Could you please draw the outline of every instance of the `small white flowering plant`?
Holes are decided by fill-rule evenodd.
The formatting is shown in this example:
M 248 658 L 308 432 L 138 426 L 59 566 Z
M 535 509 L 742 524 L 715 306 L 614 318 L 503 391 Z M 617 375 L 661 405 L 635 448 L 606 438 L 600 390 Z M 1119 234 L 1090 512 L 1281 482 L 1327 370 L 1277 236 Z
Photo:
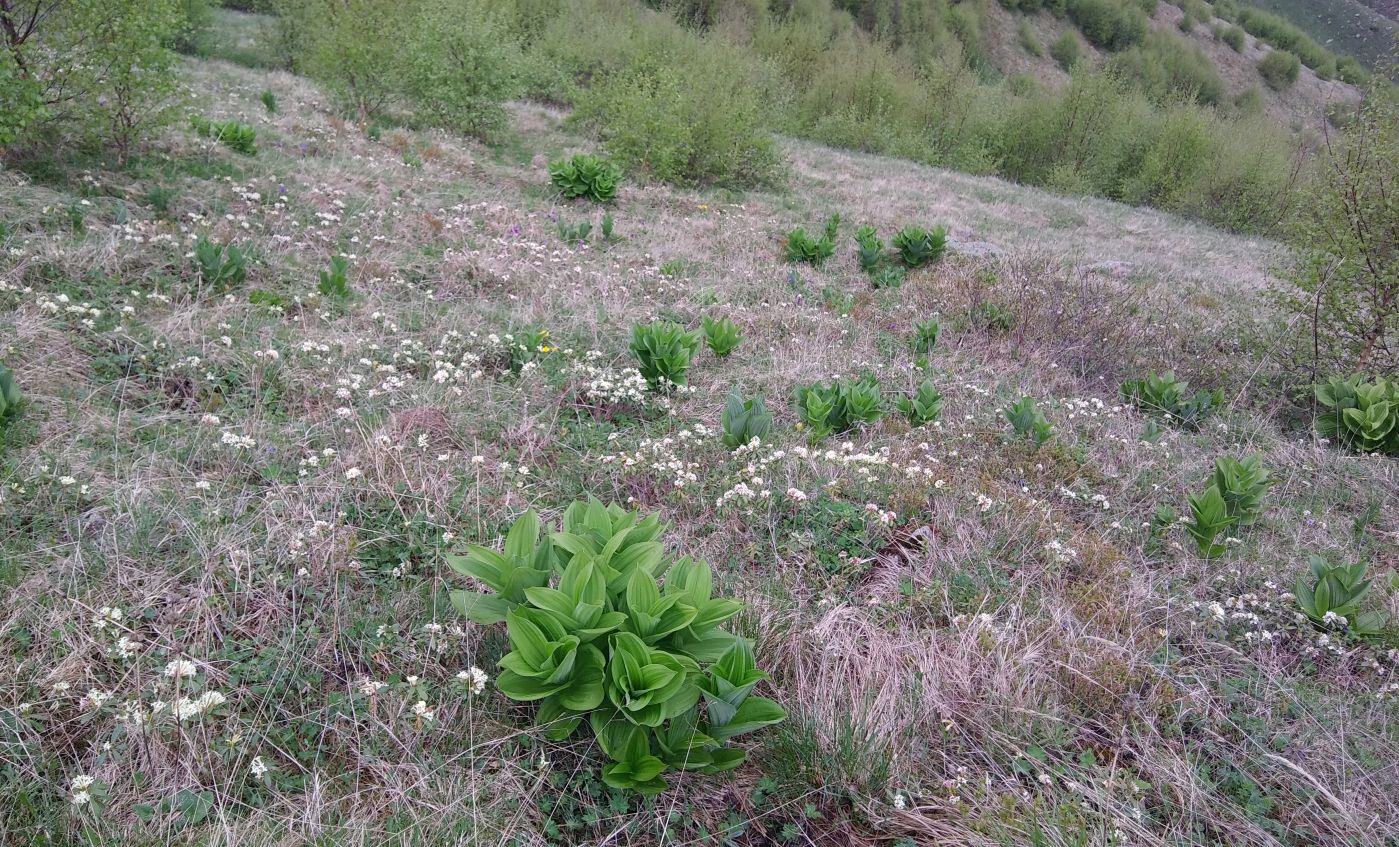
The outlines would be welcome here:
M 605 784 L 650 795 L 664 791 L 667 770 L 692 770 L 710 774 L 739 766 L 747 753 L 726 744 L 731 738 L 784 720 L 786 711 L 774 701 L 751 692 L 767 676 L 756 668 L 751 643 L 721 628 L 742 606 L 735 600 L 712 597 L 712 574 L 708 564 L 685 557 L 669 558 L 660 543 L 663 527 L 656 515 L 644 516 L 593 500 L 573 504 L 564 513 L 560 532 L 542 536 L 538 516 L 528 511 L 513 524 L 500 551 L 474 546 L 464 556 L 448 556 L 450 567 L 489 586 L 494 593 L 452 592 L 453 604 L 475 622 L 486 624 L 505 622 L 512 650 L 501 659 L 496 687 L 511 700 L 540 702 L 535 721 L 551 740 L 565 740 L 585 724 L 611 762 L 601 770 Z

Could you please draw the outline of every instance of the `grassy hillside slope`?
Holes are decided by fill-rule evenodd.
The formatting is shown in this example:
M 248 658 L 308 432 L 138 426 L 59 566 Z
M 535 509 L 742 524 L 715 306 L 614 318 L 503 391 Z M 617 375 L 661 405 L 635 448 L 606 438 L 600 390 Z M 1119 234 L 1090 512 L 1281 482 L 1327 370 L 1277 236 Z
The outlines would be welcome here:
M 1290 589 L 1313 555 L 1370 563 L 1377 580 L 1365 608 L 1398 614 L 1399 477 L 1391 460 L 1349 456 L 1267 415 L 1267 348 L 1240 334 L 1268 314 L 1261 296 L 1278 248 L 1159 213 L 788 141 L 793 180 L 782 192 L 691 191 L 625 182 L 611 211 L 615 240 L 598 237 L 603 210 L 553 195 L 545 163 L 590 148 L 551 108 L 512 106 L 509 133 L 493 148 L 442 133 L 357 127 L 326 108 L 327 95 L 302 77 L 192 60 L 181 70 L 206 118 L 245 120 L 257 131 L 255 156 L 177 128 L 128 163 L 55 159 L 0 173 L 0 351 L 27 400 L 4 436 L 0 481 L 0 843 L 538 845 L 548 844 L 1387 845 L 1399 818 L 1399 634 L 1363 642 L 1300 620 Z M 674 777 L 672 790 L 648 800 L 604 787 L 591 740 L 549 741 L 493 684 L 506 643 L 500 627 L 467 624 L 445 595 L 468 584 L 443 558 L 468 542 L 497 547 L 510 522 L 531 506 L 549 522 L 587 495 L 662 514 L 668 550 L 710 560 L 720 590 L 748 604 L 736 623 L 772 676 L 758 688 L 787 707 L 787 721 L 741 740 L 751 760 L 732 775 Z M 874 375 L 890 399 L 929 378 L 945 397 L 939 422 L 915 429 L 892 409 L 880 422 L 812 446 L 790 403 L 797 384 Z M 666 396 L 638 388 L 627 341 L 635 322 L 723 315 L 741 327 L 743 344 L 726 359 L 699 352 L 686 390 Z M 1223 559 L 1202 560 L 1179 521 L 1221 457 L 1256 455 L 1275 477 L 1257 524 L 1232 531 Z M 853 261 L 853 227 L 870 223 L 887 238 L 906 223 L 947 224 L 952 252 L 895 288 L 874 290 Z M 1119 401 L 1118 381 L 1168 369 L 1223 394 L 1225 406 L 1197 430 L 1167 424 Z M 761 445 L 735 454 L 719 442 L 723 400 L 733 386 L 766 396 L 776 425 Z M 782 234 L 842 213 L 837 256 L 820 269 L 783 261 Z M 199 235 L 247 251 L 247 280 L 215 286 L 195 269 Z M 1014 434 L 1002 410 L 1032 396 L 1053 430 L 1039 450 Z M 942 333 L 925 364 L 909 348 L 916 325 L 936 317 Z M 345 296 L 317 283 L 336 255 L 348 262 Z M 559 224 L 595 223 L 586 243 L 562 240 Z M 473 694 L 471 667 L 493 679 Z

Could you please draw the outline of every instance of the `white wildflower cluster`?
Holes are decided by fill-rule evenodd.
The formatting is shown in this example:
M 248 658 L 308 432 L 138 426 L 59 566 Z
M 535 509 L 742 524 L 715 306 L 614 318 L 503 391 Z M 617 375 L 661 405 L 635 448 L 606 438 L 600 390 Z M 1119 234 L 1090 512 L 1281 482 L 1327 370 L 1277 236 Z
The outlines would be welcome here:
M 256 448 L 257 444 L 256 440 L 248 436 L 242 435 L 225 429 L 222 434 L 220 439 L 222 444 L 236 451 L 252 450 Z
M 91 791 L 95 781 L 92 776 L 79 774 L 73 777 L 70 783 L 70 802 L 75 806 L 81 807 L 91 802 L 92 796 Z
M 641 469 L 661 478 L 669 480 L 673 488 L 680 489 L 698 481 L 697 470 L 700 464 L 685 455 L 686 451 L 692 449 L 709 436 L 709 429 L 698 424 L 692 429 L 682 430 L 675 435 L 659 439 L 646 439 L 640 442 L 634 452 L 621 452 L 603 455 L 599 460 L 602 464 L 619 466 L 625 469 Z
M 587 353 L 585 359 L 573 362 L 567 372 L 577 384 L 577 391 L 580 401 L 601 406 L 630 406 L 665 409 L 670 407 L 669 398 L 651 391 L 644 377 L 635 367 L 615 367 L 597 362 L 602 353 L 594 350 Z
M 489 681 L 489 676 L 479 667 L 473 666 L 468 669 L 459 672 L 456 676 L 457 681 L 463 685 L 471 695 L 479 695 L 484 692 L 486 686 Z

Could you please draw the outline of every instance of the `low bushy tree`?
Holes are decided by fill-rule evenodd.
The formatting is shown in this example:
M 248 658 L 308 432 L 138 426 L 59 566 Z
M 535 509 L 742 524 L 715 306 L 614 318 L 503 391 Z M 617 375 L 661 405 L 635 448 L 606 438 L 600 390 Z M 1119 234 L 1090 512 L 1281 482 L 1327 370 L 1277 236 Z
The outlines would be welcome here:
M 181 100 L 174 72 L 175 55 L 170 48 L 189 34 L 189 15 L 202 6 L 183 0 L 6 0 L 0 3 L 0 148 L 19 151 L 45 144 L 101 144 L 113 146 L 123 159 L 140 139 L 176 118 Z
M 1383 83 L 1372 88 L 1352 119 L 1341 132 L 1327 135 L 1322 173 L 1299 208 L 1288 238 L 1297 258 L 1277 294 L 1310 331 L 1296 334 L 1304 339 L 1298 358 L 1311 361 L 1312 382 L 1323 376 L 1356 372 L 1379 376 L 1399 373 L 1399 200 L 1399 111 L 1393 91 Z

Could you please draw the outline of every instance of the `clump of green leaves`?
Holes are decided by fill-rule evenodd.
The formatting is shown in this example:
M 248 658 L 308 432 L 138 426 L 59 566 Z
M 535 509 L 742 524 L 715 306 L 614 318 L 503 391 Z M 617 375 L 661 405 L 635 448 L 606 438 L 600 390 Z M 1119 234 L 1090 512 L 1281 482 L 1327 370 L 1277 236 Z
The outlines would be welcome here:
M 738 347 L 742 340 L 739 328 L 735 323 L 726 317 L 715 318 L 705 315 L 702 319 L 702 326 L 706 342 L 710 350 L 718 357 L 725 357 Z
M 1360 606 L 1372 582 L 1367 577 L 1368 566 L 1363 563 L 1333 566 L 1323 557 L 1313 555 L 1310 559 L 1311 584 L 1304 578 L 1299 578 L 1294 588 L 1294 595 L 1302 611 L 1314 625 L 1324 629 L 1347 629 L 1359 636 L 1375 636 L 1382 632 L 1389 620 L 1385 611 L 1360 612 Z
M 215 293 L 222 293 L 243 284 L 246 279 L 246 256 L 240 248 L 235 245 L 223 245 L 215 243 L 202 234 L 196 241 L 194 254 L 195 262 L 204 284 L 210 287 Z
M 896 234 L 891 245 L 897 250 L 903 263 L 910 268 L 918 268 L 939 260 L 945 251 L 946 237 L 946 229 L 940 226 L 930 230 L 909 224 Z
M 1014 315 L 1004 307 L 996 303 L 984 300 L 977 303 L 972 309 L 970 315 L 971 324 L 983 330 L 989 335 L 998 335 L 1008 333 L 1014 324 Z
M 1326 384 L 1319 384 L 1314 387 L 1315 397 L 1324 409 L 1316 419 L 1316 429 L 1319 435 L 1337 441 L 1344 446 L 1359 452 L 1399 455 L 1399 383 L 1382 378 L 1370 382 L 1357 375 L 1347 378 L 1331 377 Z
M 199 135 L 216 140 L 238 153 L 251 156 L 256 155 L 256 131 L 253 127 L 235 120 L 212 122 L 199 116 L 192 116 L 191 121 L 192 127 Z
M 670 321 L 657 321 L 649 324 L 638 324 L 634 326 L 630 348 L 638 360 L 640 372 L 653 389 L 666 390 L 671 387 L 686 384 L 686 373 L 700 344 L 700 332 L 688 331 L 678 324 Z
M 592 223 L 586 219 L 574 225 L 561 218 L 556 223 L 556 228 L 561 239 L 568 244 L 579 244 L 586 242 L 592 231 Z
M 621 169 L 608 159 L 592 155 L 580 154 L 567 159 L 562 159 L 548 165 L 551 183 L 565 198 L 587 198 L 595 202 L 608 202 L 615 197 L 622 175 Z
M 17 414 L 21 400 L 21 395 L 15 382 L 13 373 L 5 364 L 0 364 L 0 427 L 3 427 L 7 419 Z
M 935 348 L 940 335 L 941 329 L 940 322 L 934 317 L 915 325 L 911 343 L 912 352 L 919 357 L 928 357 Z
M 1229 515 L 1226 503 L 1217 488 L 1211 485 L 1201 494 L 1188 496 L 1187 500 L 1191 511 L 1191 517 L 1185 524 L 1186 530 L 1194 540 L 1200 555 L 1208 559 L 1218 558 L 1226 552 L 1227 548 L 1216 540 L 1226 529 L 1236 523 L 1237 519 Z
M 1221 390 L 1195 392 L 1192 396 L 1186 381 L 1176 379 L 1171 371 L 1160 375 L 1150 373 L 1145 379 L 1124 381 L 1120 389 L 1121 396 L 1128 402 L 1146 412 L 1162 415 L 1168 419 L 1196 430 L 1202 422 L 1223 405 L 1223 394 Z
M 786 243 L 786 260 L 790 262 L 805 262 L 814 266 L 820 266 L 835 254 L 835 239 L 840 221 L 840 214 L 835 214 L 828 220 L 822 235 L 818 238 L 809 235 L 803 228 L 799 227 L 788 233 Z
M 348 269 L 348 261 L 344 256 L 337 255 L 330 258 L 330 270 L 319 272 L 318 290 L 321 295 L 339 300 L 347 299 L 350 295 L 347 273 Z
M 905 268 L 894 266 L 880 266 L 872 272 L 870 278 L 872 287 L 876 289 L 895 289 L 901 287 L 906 280 L 907 274 Z
M 748 444 L 754 440 L 764 438 L 772 428 L 773 420 L 772 415 L 766 410 L 764 398 L 759 394 L 749 400 L 743 399 L 737 385 L 729 393 L 721 419 L 723 443 L 732 450 Z
M 493 593 L 453 592 L 453 603 L 477 624 L 506 623 L 511 651 L 500 660 L 499 691 L 513 700 L 540 703 L 534 720 L 546 738 L 567 740 L 585 724 L 610 762 L 601 771 L 606 785 L 650 795 L 665 790 L 664 772 L 682 769 L 714 774 L 741 765 L 746 752 L 726 745 L 733 737 L 780 722 L 787 714 L 775 701 L 751 693 L 766 676 L 756 668 L 751 644 L 721 628 L 742 606 L 735 600 L 713 597 L 712 571 L 706 562 L 667 556 L 659 540 L 664 529 L 655 515 L 645 517 L 594 501 L 575 503 L 565 511 L 559 533 L 541 535 L 539 517 L 529 511 L 512 526 L 500 551 L 472 545 L 467 555 L 447 557 L 450 567 L 488 586 Z
M 864 225 L 858 228 L 855 237 L 857 245 L 856 258 L 862 271 L 872 274 L 879 267 L 885 247 L 876 230 L 873 226 Z
M 902 396 L 896 401 L 899 409 L 908 419 L 912 427 L 919 427 L 935 421 L 940 417 L 943 397 L 931 380 L 924 380 L 912 396 Z
M 266 89 L 260 94 L 260 99 L 266 110 L 269 114 L 276 114 L 279 109 L 276 95 L 271 89 Z
M 1192 516 L 1186 523 L 1186 529 L 1194 540 L 1201 557 L 1217 558 L 1225 553 L 1227 548 L 1215 540 L 1230 526 L 1255 524 L 1262 514 L 1262 499 L 1273 482 L 1257 455 L 1241 461 L 1228 457 L 1219 458 L 1208 486 L 1202 493 L 1187 497 Z
M 1036 451 L 1051 437 L 1052 427 L 1043 414 L 1039 411 L 1033 398 L 1026 396 L 1003 410 L 1005 417 L 1012 426 L 1017 436 L 1030 442 Z
M 840 379 L 828 385 L 813 383 L 797 387 L 795 395 L 796 409 L 811 441 L 818 441 L 830 435 L 847 432 L 861 424 L 873 423 L 882 417 L 884 410 L 878 382 L 871 376 L 850 380 Z
M 1211 484 L 1219 491 L 1226 505 L 1228 515 L 1242 525 L 1252 525 L 1262 517 L 1262 500 L 1275 481 L 1268 470 L 1261 465 L 1261 456 L 1255 455 L 1242 460 L 1238 460 L 1224 456 L 1217 461 Z

